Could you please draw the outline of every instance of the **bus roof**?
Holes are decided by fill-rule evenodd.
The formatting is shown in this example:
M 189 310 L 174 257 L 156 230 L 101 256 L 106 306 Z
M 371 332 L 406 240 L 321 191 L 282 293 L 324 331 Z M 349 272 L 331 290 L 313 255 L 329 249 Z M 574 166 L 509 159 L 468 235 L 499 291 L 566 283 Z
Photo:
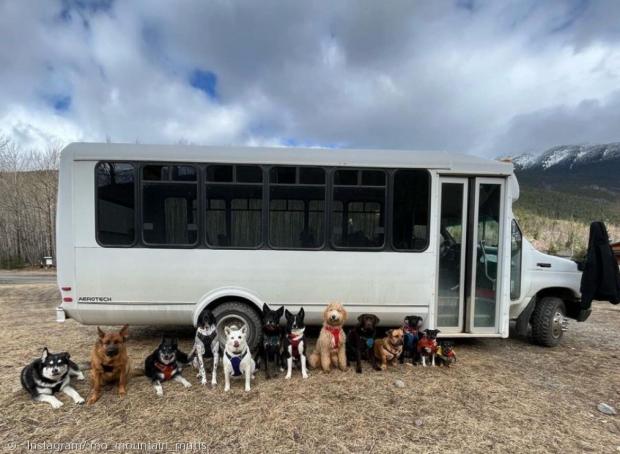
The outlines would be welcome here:
M 511 163 L 497 161 L 464 154 L 438 151 L 367 149 L 315 148 L 200 146 L 192 145 L 161 145 L 94 143 L 71 143 L 62 152 L 62 159 L 85 161 L 114 160 L 180 162 L 241 163 L 289 165 L 369 167 L 388 168 L 418 168 L 444 170 L 454 173 L 499 175 L 513 175 L 513 167 Z

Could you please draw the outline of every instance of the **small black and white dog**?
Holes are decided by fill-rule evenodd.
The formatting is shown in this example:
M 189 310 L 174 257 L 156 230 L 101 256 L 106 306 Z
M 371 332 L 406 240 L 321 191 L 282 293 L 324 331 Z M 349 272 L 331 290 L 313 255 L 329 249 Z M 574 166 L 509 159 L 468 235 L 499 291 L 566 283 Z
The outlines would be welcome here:
M 145 360 L 144 368 L 146 376 L 151 379 L 157 395 L 163 395 L 163 389 L 161 383 L 164 381 L 173 380 L 179 382 L 186 388 L 192 386 L 181 374 L 183 365 L 188 364 L 188 360 L 187 355 L 178 349 L 178 342 L 176 338 L 169 338 L 164 336 L 158 348 L 150 355 Z
M 308 378 L 307 365 L 307 361 L 305 353 L 305 338 L 304 334 L 305 330 L 304 318 L 305 314 L 301 307 L 298 313 L 294 314 L 286 310 L 285 315 L 287 323 L 286 328 L 286 333 L 283 338 L 282 359 L 282 368 L 286 360 L 287 373 L 284 379 L 291 379 L 292 373 L 293 361 L 299 361 L 302 375 L 304 379 Z
M 206 385 L 207 381 L 204 360 L 206 358 L 213 358 L 211 385 L 216 386 L 217 382 L 216 373 L 220 355 L 220 345 L 217 334 L 216 318 L 211 311 L 207 309 L 202 312 L 199 317 L 193 347 L 189 354 L 189 360 L 198 371 L 198 376 L 201 380 L 201 385 Z
M 33 400 L 48 403 L 55 409 L 60 407 L 64 404 L 53 395 L 60 391 L 72 398 L 76 404 L 82 404 L 86 401 L 79 394 L 70 384 L 70 380 L 71 376 L 75 376 L 79 380 L 84 380 L 84 376 L 77 365 L 71 361 L 69 353 L 65 352 L 53 354 L 49 352 L 47 348 L 44 348 L 41 357 L 35 360 L 29 365 L 24 368 L 21 373 L 21 383 L 23 387 L 32 396 Z
M 272 371 L 270 367 L 270 361 L 277 368 L 281 360 L 282 336 L 283 330 L 280 324 L 280 320 L 284 312 L 284 306 L 272 311 L 267 304 L 263 304 L 263 338 L 260 347 L 260 357 L 264 363 L 266 378 L 269 379 L 272 377 Z

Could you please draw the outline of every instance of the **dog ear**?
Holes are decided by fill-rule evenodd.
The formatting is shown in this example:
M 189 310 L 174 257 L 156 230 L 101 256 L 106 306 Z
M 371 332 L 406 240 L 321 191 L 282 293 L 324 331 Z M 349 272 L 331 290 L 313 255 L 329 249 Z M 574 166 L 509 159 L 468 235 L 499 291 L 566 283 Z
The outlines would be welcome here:
M 386 331 L 386 335 L 387 337 L 391 337 L 392 334 L 394 330 L 392 329 L 390 329 Z
M 289 320 L 293 318 L 293 314 L 287 309 L 285 309 L 284 314 L 286 319 Z
M 230 335 L 231 329 L 229 326 L 226 326 L 224 330 L 225 331 L 225 335 L 227 336 Z
M 119 332 L 119 333 L 124 339 L 125 341 L 128 337 L 128 329 L 129 325 L 127 324 L 125 324 L 121 329 Z
M 343 323 L 347 320 L 348 314 L 348 313 L 342 304 L 341 306 L 340 304 L 340 309 L 342 313 L 343 317 L 342 323 L 343 321 Z
M 282 306 L 276 311 L 276 315 L 278 319 L 279 320 L 282 316 L 284 312 L 284 306 Z
M 47 347 L 44 347 L 43 352 L 42 350 L 41 361 L 43 361 L 44 362 L 48 356 L 49 355 L 49 351 L 48 351 Z
M 244 336 L 247 332 L 247 326 L 245 325 L 243 325 L 241 329 L 242 334 L 244 334 Z
M 69 360 L 70 359 L 70 355 L 69 352 L 63 352 L 62 355 L 65 360 Z
M 361 314 L 357 317 L 358 323 L 362 324 L 363 318 L 367 315 L 365 314 Z
M 298 317 L 300 321 L 304 319 L 305 314 L 304 309 L 305 308 L 301 307 L 298 313 Z
M 271 313 L 271 311 L 269 307 L 266 303 L 264 303 L 262 309 L 264 315 L 268 314 L 270 311 Z
M 105 338 L 106 333 L 98 326 L 97 325 L 97 330 L 99 338 L 102 339 L 104 336 Z

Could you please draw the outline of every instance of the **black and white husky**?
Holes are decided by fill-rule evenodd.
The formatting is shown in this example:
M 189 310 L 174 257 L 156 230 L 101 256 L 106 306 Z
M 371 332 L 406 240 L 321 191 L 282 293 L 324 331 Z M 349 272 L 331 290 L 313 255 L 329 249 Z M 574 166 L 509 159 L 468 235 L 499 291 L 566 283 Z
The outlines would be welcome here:
M 77 365 L 71 361 L 69 353 L 65 352 L 53 354 L 49 352 L 45 347 L 41 357 L 35 360 L 29 365 L 24 368 L 21 373 L 21 383 L 24 389 L 29 392 L 33 400 L 48 403 L 55 409 L 60 407 L 64 404 L 53 395 L 60 391 L 72 398 L 76 404 L 83 404 L 85 400 L 80 395 L 70 384 L 70 379 L 73 375 L 79 380 L 84 380 L 84 376 Z
M 308 378 L 305 349 L 306 348 L 304 332 L 305 332 L 304 315 L 304 310 L 302 307 L 296 315 L 286 310 L 285 317 L 287 322 L 286 333 L 283 340 L 282 366 L 286 360 L 287 372 L 284 379 L 291 379 L 292 373 L 293 361 L 298 361 L 300 365 L 303 379 Z
M 188 360 L 187 355 L 178 349 L 178 342 L 176 338 L 169 338 L 164 336 L 158 348 L 150 355 L 145 360 L 145 375 L 151 379 L 156 392 L 159 396 L 163 395 L 162 382 L 172 380 L 179 382 L 186 388 L 192 386 L 181 374 L 182 370 L 182 366 L 188 364 Z
M 217 385 L 217 368 L 219 360 L 220 350 L 220 345 L 217 334 L 217 329 L 215 316 L 208 310 L 204 310 L 199 317 L 193 347 L 189 354 L 189 358 L 194 368 L 198 369 L 198 377 L 200 377 L 202 386 L 207 383 L 204 359 L 212 357 L 213 361 L 211 381 L 212 386 Z

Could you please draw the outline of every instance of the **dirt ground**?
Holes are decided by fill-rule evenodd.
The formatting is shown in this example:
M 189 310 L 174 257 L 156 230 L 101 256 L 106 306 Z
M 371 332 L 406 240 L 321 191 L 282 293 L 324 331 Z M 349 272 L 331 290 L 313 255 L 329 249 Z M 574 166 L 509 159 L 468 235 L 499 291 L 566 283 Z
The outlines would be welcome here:
M 403 366 L 376 373 L 366 365 L 363 374 L 335 371 L 328 375 L 315 371 L 303 382 L 297 370 L 289 382 L 280 377 L 267 382 L 259 372 L 251 392 L 245 394 L 241 381 L 233 382 L 232 391 L 224 395 L 221 374 L 217 388 L 202 387 L 190 369 L 184 374 L 194 385 L 186 390 L 178 383 L 165 383 L 164 396 L 159 399 L 145 377 L 132 378 L 125 400 L 109 389 L 95 406 L 76 406 L 65 396 L 60 397 L 66 405 L 56 411 L 44 403 L 33 403 L 19 385 L 20 369 L 38 355 L 46 344 L 52 351 L 68 350 L 76 362 L 86 362 L 97 333 L 95 327 L 80 325 L 71 319 L 63 324 L 55 323 L 53 310 L 60 299 L 54 284 L 0 285 L 0 314 L 2 319 L 0 373 L 3 391 L 0 403 L 0 449 L 11 453 L 37 450 L 147 452 L 323 452 L 328 453 L 353 452 L 620 452 L 620 416 L 607 416 L 596 410 L 601 401 L 620 409 L 620 307 L 596 303 L 591 319 L 582 324 L 572 323 L 560 347 L 549 349 L 533 346 L 519 338 L 457 341 L 458 364 L 450 369 Z M 131 327 L 128 351 L 135 365 L 142 365 L 143 358 L 154 349 L 163 330 L 155 328 Z M 165 329 L 179 334 L 184 351 L 190 350 L 193 335 L 191 328 Z M 76 389 L 85 397 L 89 391 L 88 381 L 77 382 Z M 393 384 L 398 378 L 406 384 L 402 389 Z

